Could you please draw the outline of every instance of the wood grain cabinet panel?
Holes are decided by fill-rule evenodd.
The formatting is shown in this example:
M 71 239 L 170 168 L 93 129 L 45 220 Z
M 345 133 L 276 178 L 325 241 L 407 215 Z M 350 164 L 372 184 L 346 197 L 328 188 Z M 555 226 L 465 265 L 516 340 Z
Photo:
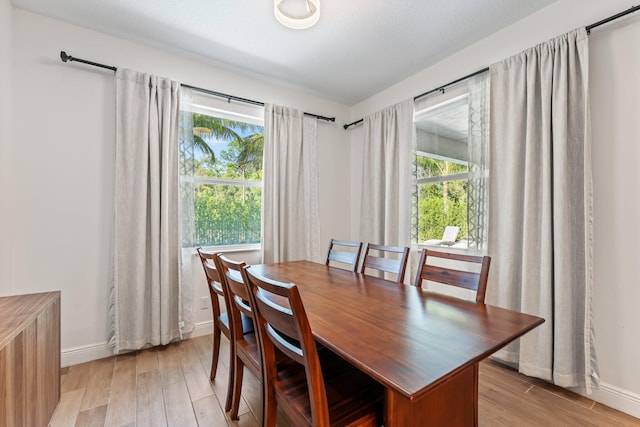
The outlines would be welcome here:
M 60 397 L 60 292 L 45 293 L 0 297 L 0 425 L 22 427 L 47 426 Z

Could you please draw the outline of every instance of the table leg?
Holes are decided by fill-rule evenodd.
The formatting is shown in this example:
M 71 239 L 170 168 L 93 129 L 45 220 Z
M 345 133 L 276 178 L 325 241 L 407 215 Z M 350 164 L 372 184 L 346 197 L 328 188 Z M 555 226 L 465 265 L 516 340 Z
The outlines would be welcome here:
M 385 427 L 395 426 L 401 427 L 450 426 L 478 427 L 478 372 L 479 366 L 477 363 L 444 380 L 429 392 L 415 400 L 411 400 L 391 389 L 387 389 L 385 393 Z

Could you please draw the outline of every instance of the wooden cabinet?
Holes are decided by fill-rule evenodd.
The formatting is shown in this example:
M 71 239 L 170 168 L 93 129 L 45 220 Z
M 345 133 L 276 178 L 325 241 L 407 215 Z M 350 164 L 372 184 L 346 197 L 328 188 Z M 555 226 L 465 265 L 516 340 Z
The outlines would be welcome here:
M 0 426 L 30 427 L 35 426 L 47 426 L 60 397 L 60 292 L 53 292 L 5 297 L 0 297 Z

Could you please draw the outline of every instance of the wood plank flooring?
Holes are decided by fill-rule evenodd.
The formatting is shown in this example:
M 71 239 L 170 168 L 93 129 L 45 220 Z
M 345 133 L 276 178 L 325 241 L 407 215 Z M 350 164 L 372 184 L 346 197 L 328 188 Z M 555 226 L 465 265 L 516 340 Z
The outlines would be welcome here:
M 91 426 L 112 427 L 171 426 L 256 427 L 260 425 L 256 415 L 260 412 L 259 381 L 249 372 L 245 372 L 239 420 L 230 421 L 224 411 L 228 374 L 229 344 L 223 336 L 217 377 L 214 382 L 208 381 L 212 347 L 211 334 L 177 343 L 64 368 L 61 380 L 61 399 L 50 423 L 51 427 Z M 640 420 L 594 402 L 584 397 L 536 379 L 527 377 L 494 362 L 486 361 L 481 364 L 479 384 L 479 422 L 482 427 L 506 426 L 640 426 Z M 285 418 L 279 416 L 278 427 L 292 427 Z

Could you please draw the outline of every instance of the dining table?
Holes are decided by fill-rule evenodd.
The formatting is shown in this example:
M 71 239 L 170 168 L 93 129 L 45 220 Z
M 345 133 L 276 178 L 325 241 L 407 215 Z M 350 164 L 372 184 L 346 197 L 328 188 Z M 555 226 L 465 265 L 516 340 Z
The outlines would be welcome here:
M 480 362 L 501 348 L 544 322 L 542 318 L 528 314 L 439 294 L 413 286 L 400 284 L 380 278 L 308 261 L 294 261 L 250 266 L 252 271 L 268 278 L 297 285 L 316 341 L 332 351 L 384 386 L 384 426 L 478 426 L 478 375 Z

